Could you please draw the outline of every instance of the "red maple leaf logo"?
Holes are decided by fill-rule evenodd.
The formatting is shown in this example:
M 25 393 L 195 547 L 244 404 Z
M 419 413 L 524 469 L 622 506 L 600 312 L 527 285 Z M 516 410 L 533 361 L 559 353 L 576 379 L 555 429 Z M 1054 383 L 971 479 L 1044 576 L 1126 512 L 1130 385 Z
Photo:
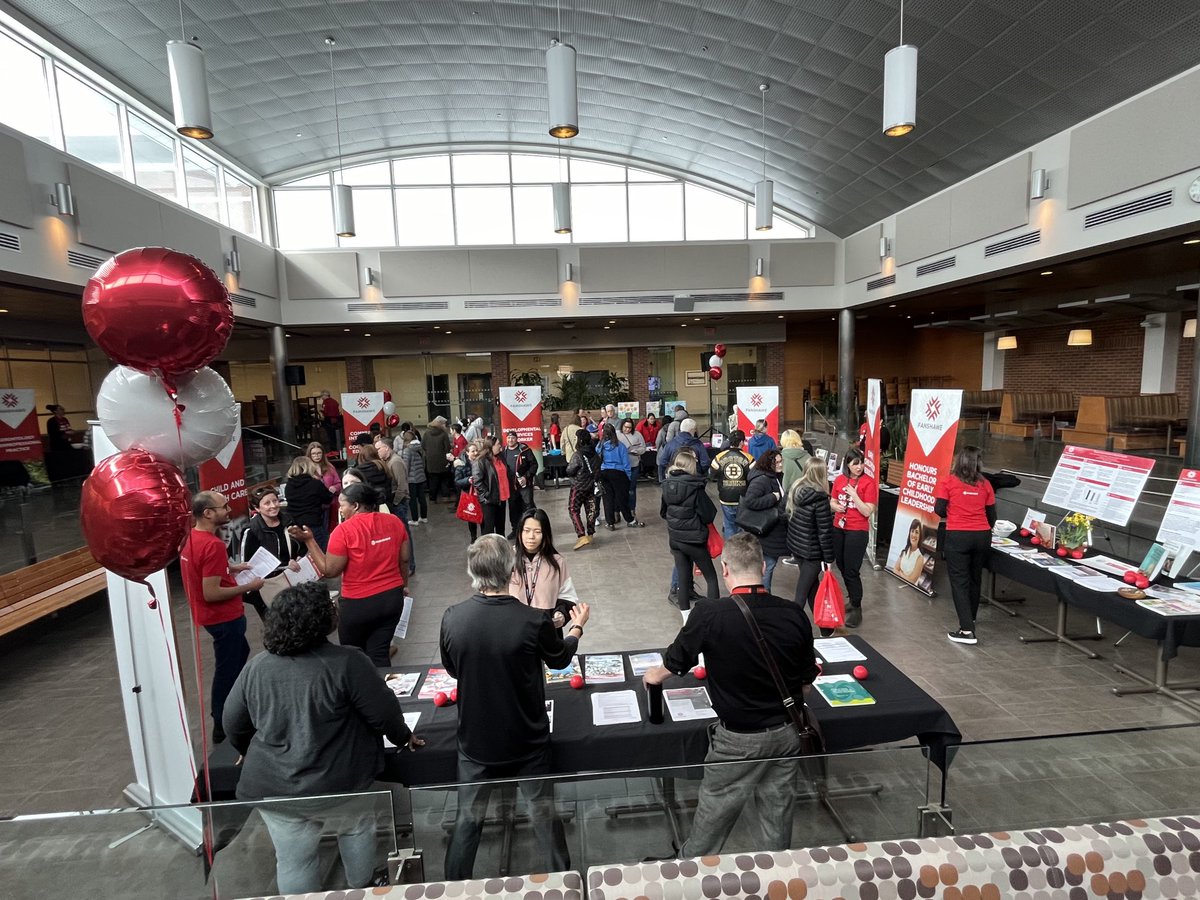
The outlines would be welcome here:
M 5 393 L 2 399 L 3 405 L 10 408 L 17 406 L 19 402 L 18 398 L 15 394 L 9 393 Z
M 360 396 L 357 401 L 357 405 L 359 409 L 366 409 L 370 407 L 371 403 L 370 399 L 365 396 Z
M 526 402 L 527 398 L 527 393 L 523 391 L 519 391 L 514 394 L 516 402 L 521 403 Z
M 941 406 L 940 401 L 937 397 L 933 397 L 928 402 L 925 411 L 926 418 L 932 421 L 937 419 L 941 412 Z
M 763 399 L 762 395 L 759 393 L 754 393 L 751 397 L 751 404 L 756 407 L 761 406 Z

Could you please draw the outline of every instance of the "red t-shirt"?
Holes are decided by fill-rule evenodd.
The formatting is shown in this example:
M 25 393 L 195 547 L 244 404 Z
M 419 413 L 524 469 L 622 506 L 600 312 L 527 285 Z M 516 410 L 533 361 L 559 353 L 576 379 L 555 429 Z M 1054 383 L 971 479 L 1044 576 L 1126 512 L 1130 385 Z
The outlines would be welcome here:
M 846 489 L 847 485 L 853 485 L 863 503 L 875 505 L 878 501 L 878 489 L 874 480 L 864 475 L 855 480 L 850 479 L 847 475 L 841 474 L 835 479 L 831 493 L 831 498 L 847 507 L 846 513 L 834 513 L 834 526 L 849 531 L 869 531 L 869 518 L 862 514 L 851 500 Z
M 947 531 L 988 531 L 992 528 L 987 519 L 986 508 L 996 502 L 991 482 L 981 476 L 975 485 L 966 484 L 953 475 L 948 475 L 935 489 L 934 498 L 947 500 L 947 516 L 946 527 Z
M 342 577 L 342 595 L 348 599 L 363 598 L 405 585 L 404 578 L 400 568 L 401 547 L 408 537 L 405 527 L 397 517 L 389 513 L 359 512 L 336 527 L 330 537 L 327 552 L 332 555 L 346 557 L 348 561 Z
M 451 453 L 456 457 L 460 456 L 467 446 L 467 439 L 460 433 L 454 435 L 452 443 Z
M 220 588 L 234 587 L 237 583 L 230 572 L 227 550 L 223 541 L 214 534 L 194 527 L 183 546 L 181 554 L 181 572 L 187 596 L 197 623 L 202 626 L 220 624 L 236 620 L 244 615 L 242 595 L 237 595 L 227 600 L 215 603 L 204 601 L 203 579 L 207 577 L 220 576 Z
M 338 418 L 340 414 L 340 408 L 338 403 L 333 397 L 328 397 L 322 403 L 322 415 L 326 418 L 331 419 Z
M 493 465 L 497 475 L 499 487 L 499 495 L 501 503 L 507 502 L 510 497 L 510 489 L 507 465 L 497 457 L 493 456 Z

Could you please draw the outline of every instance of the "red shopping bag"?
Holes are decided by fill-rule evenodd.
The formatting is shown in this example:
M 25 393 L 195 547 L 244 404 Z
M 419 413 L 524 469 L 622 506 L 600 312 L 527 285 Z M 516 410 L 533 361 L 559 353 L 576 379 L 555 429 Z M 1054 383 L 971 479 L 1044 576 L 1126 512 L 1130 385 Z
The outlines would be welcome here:
M 481 503 L 473 490 L 461 492 L 456 512 L 456 517 L 466 522 L 477 524 L 483 524 L 483 513 Z
M 707 528 L 708 532 L 707 543 L 707 549 L 710 557 L 714 559 L 720 556 L 723 551 L 724 539 L 713 523 L 708 523 Z
M 834 629 L 844 625 L 845 617 L 845 608 L 843 594 L 832 569 L 826 569 L 823 575 L 816 594 L 814 605 L 814 622 L 820 629 Z

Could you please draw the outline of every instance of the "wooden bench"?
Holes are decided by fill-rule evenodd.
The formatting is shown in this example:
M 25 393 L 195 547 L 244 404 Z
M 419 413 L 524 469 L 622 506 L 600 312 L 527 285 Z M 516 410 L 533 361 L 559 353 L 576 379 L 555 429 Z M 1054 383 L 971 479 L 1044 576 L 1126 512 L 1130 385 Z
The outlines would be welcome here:
M 1081 395 L 1075 427 L 1064 430 L 1064 442 L 1112 450 L 1161 449 L 1168 447 L 1168 423 L 1182 415 L 1176 394 L 1146 394 L 1140 395 L 1105 396 Z
M 997 418 L 1002 407 L 1004 392 L 1001 388 L 992 390 L 964 391 L 961 404 L 960 430 L 981 430 L 993 420 Z
M 0 635 L 13 631 L 106 589 L 106 571 L 98 565 L 87 548 L 83 547 L 0 576 Z
M 1064 412 L 1077 409 L 1074 394 L 1058 391 L 1030 392 L 1018 392 L 1004 391 L 999 418 L 989 423 L 988 433 L 993 436 L 1026 439 L 1033 438 L 1040 428 L 1047 437 L 1052 429 L 1053 416 L 1049 412 Z

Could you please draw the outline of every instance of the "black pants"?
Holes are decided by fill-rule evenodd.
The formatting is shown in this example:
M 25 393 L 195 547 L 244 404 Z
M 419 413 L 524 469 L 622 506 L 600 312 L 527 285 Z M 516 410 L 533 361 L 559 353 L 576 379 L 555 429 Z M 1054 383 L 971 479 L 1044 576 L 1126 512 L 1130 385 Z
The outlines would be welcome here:
M 991 546 L 991 531 L 953 531 L 947 530 L 944 551 L 953 599 L 961 630 L 973 632 L 981 597 L 982 570 Z
M 389 648 L 392 636 L 404 610 L 405 599 L 402 588 L 395 588 L 362 598 L 342 597 L 339 606 L 338 636 L 341 645 L 358 647 L 364 651 L 376 666 L 385 667 L 390 665 Z
M 685 610 L 690 608 L 694 586 L 693 565 L 698 566 L 706 582 L 706 598 L 717 599 L 720 593 L 716 572 L 706 544 L 680 544 L 671 546 L 671 551 L 674 558 L 679 587 L 678 595 L 680 608 Z
M 480 533 L 485 535 L 494 533 L 504 535 L 505 502 L 498 503 L 482 503 L 483 521 L 480 527 Z
M 808 560 L 797 558 L 799 568 L 794 598 L 795 602 L 802 606 L 807 605 L 811 616 L 815 617 L 815 599 L 822 575 L 822 560 Z M 829 636 L 834 633 L 832 629 L 820 629 L 821 636 Z
M 409 514 L 412 521 L 428 518 L 427 488 L 428 482 L 409 482 Z
M 533 486 L 531 482 L 524 488 L 512 486 L 508 506 L 508 515 L 512 532 L 516 532 L 521 518 L 526 510 L 535 508 L 533 496 Z
M 247 623 L 243 614 L 233 621 L 203 626 L 213 639 L 214 665 L 211 693 L 211 710 L 213 719 L 217 726 L 221 725 L 225 701 L 248 658 L 250 649 L 245 636 Z
M 444 877 L 448 880 L 471 879 L 489 798 L 493 789 L 498 787 L 505 792 L 511 791 L 510 785 L 487 783 L 487 779 L 521 778 L 550 774 L 550 749 L 548 745 L 532 759 L 506 765 L 483 765 L 459 754 L 457 772 L 459 783 L 466 783 L 457 790 L 457 814 L 447 849 Z M 529 805 L 529 815 L 535 836 L 535 843 L 545 854 L 540 863 L 548 873 L 570 869 L 570 858 L 563 825 L 555 807 L 553 779 L 519 781 L 520 790 Z
M 629 479 L 626 473 L 617 469 L 607 469 L 601 471 L 602 496 L 605 522 L 609 525 L 614 525 L 617 517 L 621 516 L 626 522 L 633 522 L 635 518 L 628 505 L 629 493 Z
M 429 502 L 436 502 L 444 496 L 451 497 L 454 492 L 454 487 L 451 474 L 447 472 L 431 472 L 427 468 L 426 472 L 429 496 Z
M 861 608 L 863 596 L 863 585 L 860 573 L 860 569 L 864 559 L 869 535 L 869 531 L 855 531 L 833 528 L 833 537 L 835 562 L 842 575 L 847 591 L 848 606 Z

